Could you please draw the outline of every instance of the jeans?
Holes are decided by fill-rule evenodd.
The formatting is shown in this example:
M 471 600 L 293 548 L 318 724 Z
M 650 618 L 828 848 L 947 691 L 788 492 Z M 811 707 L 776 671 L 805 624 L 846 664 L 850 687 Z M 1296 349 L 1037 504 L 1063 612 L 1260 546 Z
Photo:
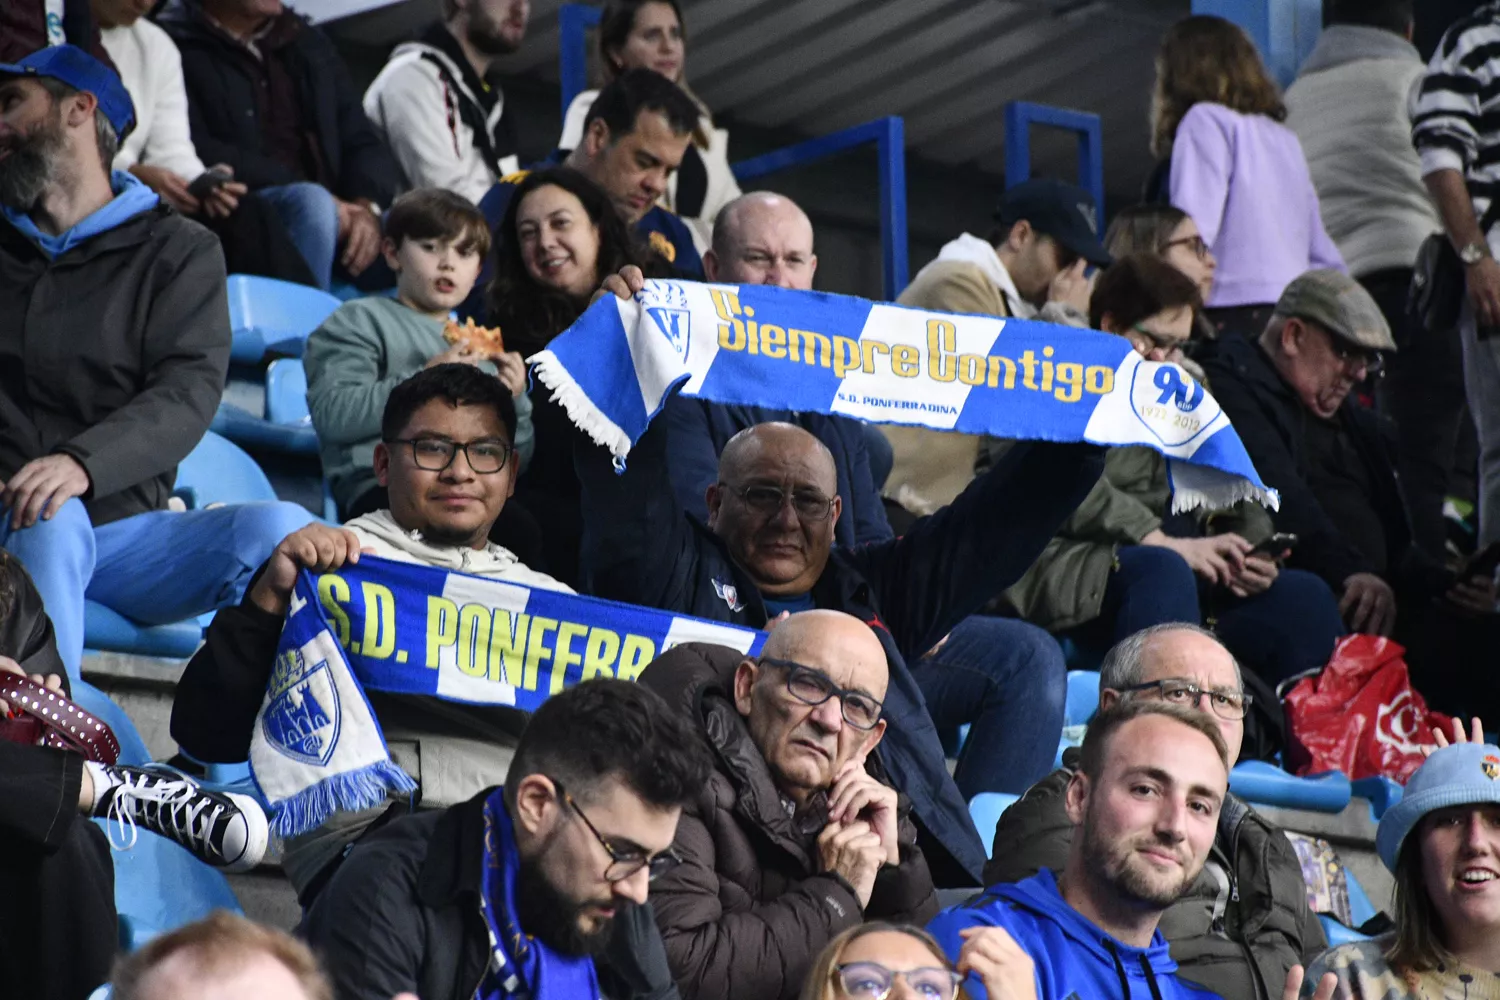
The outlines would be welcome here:
M 1217 636 L 1242 665 L 1273 686 L 1282 679 L 1326 664 L 1337 638 L 1346 633 L 1335 596 L 1324 580 L 1307 571 L 1282 569 L 1273 585 L 1259 595 L 1239 599 L 1223 589 L 1207 594 Z M 1118 549 L 1119 569 L 1112 573 L 1105 592 L 1100 618 L 1111 626 L 1113 643 L 1147 627 L 1172 622 L 1203 623 L 1199 580 L 1180 555 L 1157 546 L 1129 546 Z
M 1478 550 L 1500 541 L 1500 334 L 1480 338 L 1471 306 L 1466 297 L 1460 322 L 1464 376 L 1469 404 L 1477 430 L 1479 445 L 1478 508 L 1479 531 Z
M 169 624 L 238 602 L 254 572 L 282 539 L 311 522 L 314 516 L 298 505 L 285 502 L 262 502 L 182 512 L 151 511 L 95 527 L 80 499 L 68 500 L 51 519 L 14 531 L 7 520 L 0 524 L 0 545 L 19 559 L 32 576 L 54 626 L 59 653 L 71 678 L 78 678 L 84 642 L 84 599 L 94 600 L 142 624 Z
M 289 236 L 301 254 L 320 288 L 326 291 L 331 287 L 333 266 L 338 240 L 338 211 L 333 195 L 316 183 L 302 182 L 276 187 L 262 188 L 253 194 L 269 204 L 280 218 Z
M 955 782 L 966 799 L 983 792 L 1022 793 L 1052 770 L 1063 725 L 1067 688 L 1066 669 L 1060 645 L 1044 630 L 1014 619 L 972 616 L 959 624 L 936 654 L 924 657 L 911 666 L 935 725 L 941 732 L 969 723 L 972 727 L 958 759 Z

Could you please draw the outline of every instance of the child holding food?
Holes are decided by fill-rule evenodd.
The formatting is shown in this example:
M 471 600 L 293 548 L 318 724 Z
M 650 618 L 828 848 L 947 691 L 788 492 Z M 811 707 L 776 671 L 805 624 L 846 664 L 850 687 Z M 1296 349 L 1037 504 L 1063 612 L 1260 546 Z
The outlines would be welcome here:
M 320 441 L 323 470 L 343 520 L 386 507 L 388 500 L 373 471 L 373 453 L 380 436 L 382 414 L 391 388 L 424 368 L 451 362 L 469 363 L 497 376 L 513 394 L 517 413 L 516 459 L 524 470 L 533 450 L 532 404 L 526 393 L 526 369 L 520 354 L 504 349 L 501 330 L 454 323 L 451 310 L 470 294 L 490 245 L 490 232 L 482 214 L 467 200 L 447 190 L 426 187 L 398 197 L 386 215 L 382 253 L 397 277 L 397 297 L 375 296 L 346 301 L 309 338 L 304 353 L 310 413 Z M 490 537 L 516 554 L 533 567 L 541 557 L 535 520 L 519 506 L 508 502 Z

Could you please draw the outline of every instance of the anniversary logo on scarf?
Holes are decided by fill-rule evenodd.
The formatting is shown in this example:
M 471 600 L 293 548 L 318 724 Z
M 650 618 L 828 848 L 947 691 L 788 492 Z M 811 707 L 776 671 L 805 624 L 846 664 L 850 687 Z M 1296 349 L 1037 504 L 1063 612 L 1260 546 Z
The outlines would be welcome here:
M 1248 498 L 1276 508 L 1278 496 L 1261 482 L 1241 442 L 1213 397 L 1180 366 L 1147 361 L 1122 337 L 1025 320 L 936 313 L 831 294 L 746 286 L 652 280 L 630 301 L 607 294 L 530 362 L 577 425 L 622 462 L 672 391 L 723 403 L 845 415 L 873 423 L 909 424 L 993 437 L 1150 446 L 1170 459 L 1175 511 L 1226 507 Z
M 529 711 L 562 689 L 599 676 L 633 680 L 660 653 L 685 642 L 710 642 L 758 653 L 765 633 L 695 618 L 365 555 L 358 564 L 316 577 L 301 572 L 293 594 L 267 691 L 255 725 L 250 754 L 253 776 L 272 808 L 272 828 L 284 838 L 313 830 L 335 812 L 379 807 L 390 795 L 414 792 L 416 783 L 390 759 L 384 736 L 364 694 L 366 690 L 432 696 L 471 704 L 506 705 Z

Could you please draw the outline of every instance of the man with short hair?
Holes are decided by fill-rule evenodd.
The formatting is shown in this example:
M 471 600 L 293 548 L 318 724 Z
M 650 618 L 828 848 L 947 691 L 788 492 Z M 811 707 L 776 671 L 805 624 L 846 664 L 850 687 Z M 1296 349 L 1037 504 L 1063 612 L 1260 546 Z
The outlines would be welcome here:
M 928 926 L 947 954 L 957 962 L 965 943 L 986 936 L 1016 946 L 1034 962 L 1037 1000 L 1062 1000 L 1073 997 L 1109 997 L 1115 1000 L 1169 1000 L 1215 996 L 1181 977 L 1158 923 L 1198 878 L 1213 844 L 1221 808 L 1227 794 L 1228 754 L 1219 725 L 1187 706 L 1144 698 L 1122 702 L 1100 712 L 1089 728 L 1065 793 L 1065 808 L 1073 832 L 1065 864 L 1058 872 L 1047 868 L 1018 883 L 995 886 L 977 900 L 945 910 Z M 1302 966 L 1295 966 L 1283 980 L 1269 985 L 1287 1000 L 1295 1000 L 1302 983 Z M 1325 977 L 1315 997 L 1330 1000 L 1337 977 Z M 983 986 L 966 985 L 973 1000 L 988 1000 Z
M 596 998 L 655 1000 L 676 994 L 647 899 L 653 884 L 683 862 L 672 846 L 684 804 L 696 797 L 711 773 L 707 750 L 684 718 L 643 684 L 597 678 L 555 694 L 538 708 L 522 735 L 503 787 L 488 789 L 445 811 L 400 818 L 359 843 L 308 912 L 301 931 L 324 958 L 341 1000 L 386 1000 L 406 990 L 426 1000 L 467 1000 L 472 997 Z
M 120 138 L 134 125 L 133 105 L 115 73 L 75 46 L 55 46 L 0 70 L 0 376 L 0 544 L 28 566 L 56 628 L 59 652 L 70 677 L 77 678 L 82 656 L 85 596 L 141 623 L 177 622 L 237 600 L 276 540 L 312 520 L 310 513 L 291 503 L 256 503 L 185 512 L 167 510 L 177 465 L 197 445 L 210 424 L 223 390 L 231 340 L 222 253 L 212 233 L 176 214 L 132 175 L 109 171 Z
M 248 997 L 275 997 L 279 1000 L 333 1000 L 333 991 L 308 946 L 280 930 L 254 923 L 243 917 L 219 909 L 206 918 L 157 937 L 119 962 L 111 979 L 111 1000 L 237 1000 Z
M 231 762 L 247 760 L 255 719 L 264 697 L 296 578 L 302 569 L 321 574 L 358 561 L 361 553 L 458 571 L 541 589 L 568 591 L 565 585 L 522 564 L 511 552 L 487 541 L 490 529 L 513 489 L 517 463 L 513 452 L 516 417 L 511 392 L 498 379 L 471 365 L 452 362 L 426 369 L 397 386 L 389 395 L 374 459 L 377 480 L 388 492 L 388 508 L 354 518 L 341 528 L 314 523 L 280 542 L 239 606 L 219 612 L 178 684 L 170 729 L 183 751 L 202 762 Z M 366 695 L 384 733 L 393 759 L 419 782 L 422 802 L 431 807 L 454 805 L 502 778 L 523 714 L 509 706 L 473 705 L 371 690 Z M 334 814 L 321 828 L 287 841 L 282 867 L 306 905 L 331 875 L 345 847 L 409 804 L 399 802 L 359 812 Z
M 493 71 L 495 59 L 515 51 L 523 41 L 529 17 L 530 0 L 442 0 L 442 21 L 430 25 L 417 40 L 398 45 L 363 97 L 364 110 L 390 147 L 401 174 L 402 190 L 431 187 L 448 189 L 478 204 L 493 184 L 519 169 L 514 115 L 507 115 L 499 78 Z
M 875 750 L 887 728 L 880 714 L 890 675 L 882 645 L 864 622 L 840 611 L 816 610 L 794 614 L 775 626 L 759 657 L 744 657 L 729 648 L 703 644 L 681 645 L 645 668 L 638 682 L 669 699 L 714 751 L 715 771 L 685 806 L 672 848 L 684 862 L 654 886 L 654 904 L 674 977 L 687 1000 L 789 1000 L 798 996 L 818 954 L 837 934 L 868 919 L 920 924 L 937 912 L 936 893 L 908 815 L 909 807 L 885 781 Z
M 1086 327 L 1092 280 L 1084 274 L 1089 266 L 1106 266 L 1111 260 L 1099 241 L 1098 208 L 1091 194 L 1076 185 L 1038 178 L 1007 189 L 995 211 L 995 225 L 985 239 L 966 233 L 945 245 L 936 259 L 923 268 L 896 300 L 903 305 L 935 311 L 1030 319 Z M 886 424 L 882 429 L 893 446 L 894 464 L 883 494 L 914 516 L 925 516 L 953 501 L 973 478 L 981 436 Z
M 912 666 L 938 730 L 953 733 L 966 724 L 972 727 L 960 753 L 954 780 L 965 797 L 996 791 L 1018 793 L 1051 770 L 1066 703 L 1066 665 L 1059 645 L 1047 632 L 1023 621 L 976 615 L 964 620 L 940 645 Z M 820 439 L 834 459 L 842 511 L 834 532 L 840 546 L 889 541 L 893 535 L 879 492 L 872 441 L 885 448 L 888 471 L 889 445 L 879 428 L 843 416 L 724 404 L 678 395 L 669 400 L 663 415 L 669 430 L 671 475 L 680 504 L 691 516 L 707 521 L 707 492 L 718 480 L 719 454 L 734 435 L 760 423 L 785 422 L 796 424 Z M 704 262 L 709 281 L 810 290 L 816 268 L 811 221 L 791 199 L 769 192 L 751 192 L 722 208 Z
M 380 254 L 380 214 L 397 192 L 397 169 L 391 154 L 364 112 L 340 55 L 323 32 L 277 0 L 171 0 L 156 18 L 180 49 L 194 148 L 205 161 L 229 165 L 236 180 L 273 203 L 321 289 L 330 288 L 336 262 L 347 277 L 359 278 Z
M 1103 451 L 1090 445 L 1029 442 L 1019 445 L 948 508 L 918 522 L 900 538 L 853 547 L 834 544 L 842 507 L 834 461 L 827 447 L 805 429 L 786 423 L 761 424 L 736 434 L 721 451 L 717 477 L 708 494 L 708 523 L 686 516 L 671 486 L 668 435 L 662 421 L 654 421 L 635 444 L 623 474 L 616 474 L 610 454 L 579 435 L 574 459 L 581 484 L 584 527 L 581 563 L 586 590 L 596 595 L 759 628 L 784 613 L 823 608 L 851 613 L 872 628 L 886 650 L 890 679 L 885 705 L 889 731 L 876 750 L 897 789 L 911 798 L 925 853 L 939 886 L 972 884 L 982 870 L 984 853 L 957 787 L 946 770 L 941 743 L 908 662 L 928 652 L 987 601 L 1017 579 L 1099 478 Z M 622 297 L 642 287 L 637 274 L 611 276 L 605 286 Z
M 1212 847 L 1202 870 L 1179 899 L 1161 915 L 1161 928 L 1181 977 L 1228 1000 L 1271 1000 L 1291 967 L 1311 961 L 1327 946 L 1321 926 L 1307 905 L 1299 860 L 1280 830 L 1231 793 L 1225 797 Z M 1239 665 L 1213 634 L 1194 624 L 1165 624 L 1146 629 L 1121 641 L 1107 653 L 1100 669 L 1100 709 L 1104 712 L 1125 701 L 1148 700 L 1184 705 L 1199 711 L 1219 728 L 1231 765 L 1239 756 L 1250 699 L 1243 686 Z M 1079 750 L 1071 748 L 1064 753 L 1062 767 L 1038 783 L 1001 815 L 985 875 L 986 885 L 1017 882 L 1046 869 L 1063 870 L 1074 834 L 1065 803 L 1068 786 L 1079 767 Z

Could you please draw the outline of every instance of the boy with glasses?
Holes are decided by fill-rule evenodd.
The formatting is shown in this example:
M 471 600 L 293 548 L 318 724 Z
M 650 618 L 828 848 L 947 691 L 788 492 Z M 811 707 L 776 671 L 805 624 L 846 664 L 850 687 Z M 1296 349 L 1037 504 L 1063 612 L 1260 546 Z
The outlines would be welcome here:
M 450 809 L 401 818 L 357 844 L 308 913 L 302 931 L 324 960 L 338 996 L 347 1000 L 385 1000 L 406 992 L 429 1000 L 614 998 L 646 1000 L 672 995 L 672 980 L 647 900 L 679 862 L 671 847 L 683 805 L 699 793 L 709 775 L 708 754 L 689 724 L 653 692 L 635 683 L 603 678 L 562 691 L 541 705 L 523 734 L 503 786 L 491 788 Z
M 642 671 L 639 683 L 668 697 L 714 751 L 715 769 L 685 807 L 672 849 L 682 862 L 653 885 L 653 900 L 671 968 L 685 1000 L 789 1000 L 797 996 L 820 951 L 839 934 L 869 919 L 919 923 L 936 912 L 936 894 L 909 815 L 910 804 L 888 785 L 874 750 L 887 730 L 882 714 L 889 676 L 884 648 L 867 625 L 850 615 L 826 609 L 795 613 L 776 624 L 760 656 L 748 659 L 725 647 L 695 644 L 671 650 Z

